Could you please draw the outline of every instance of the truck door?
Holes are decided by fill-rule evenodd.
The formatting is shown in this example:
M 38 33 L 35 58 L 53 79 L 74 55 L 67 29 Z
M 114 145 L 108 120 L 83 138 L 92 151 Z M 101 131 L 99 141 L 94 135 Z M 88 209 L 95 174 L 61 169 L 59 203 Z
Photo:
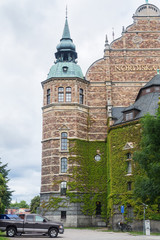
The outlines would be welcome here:
M 48 231 L 48 225 L 44 218 L 42 216 L 36 215 L 35 218 L 35 228 L 37 232 L 42 233 L 47 233 Z
M 35 230 L 35 224 L 34 215 L 27 215 L 25 216 L 24 227 L 24 232 L 34 232 Z

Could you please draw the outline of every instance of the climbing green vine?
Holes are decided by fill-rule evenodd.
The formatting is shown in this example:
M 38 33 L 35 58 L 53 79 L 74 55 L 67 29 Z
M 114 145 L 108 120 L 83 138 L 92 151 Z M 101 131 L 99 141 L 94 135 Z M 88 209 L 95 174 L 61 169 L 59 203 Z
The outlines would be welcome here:
M 68 190 L 67 194 L 70 198 L 70 202 L 77 202 L 81 203 L 81 210 L 83 214 L 91 216 L 95 216 L 98 202 L 101 206 L 101 216 L 106 219 L 106 207 L 107 187 L 106 178 L 107 180 L 106 163 L 106 142 L 96 141 L 92 142 L 80 140 L 70 140 L 70 152 L 69 165 L 70 163 L 69 173 L 73 173 L 72 174 L 68 183 Z M 96 162 L 95 158 L 96 154 L 100 156 L 100 160 Z

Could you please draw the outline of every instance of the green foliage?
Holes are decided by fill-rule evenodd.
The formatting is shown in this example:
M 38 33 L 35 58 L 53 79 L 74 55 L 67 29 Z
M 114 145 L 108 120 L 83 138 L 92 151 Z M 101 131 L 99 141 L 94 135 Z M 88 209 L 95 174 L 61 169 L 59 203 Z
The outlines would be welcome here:
M 18 202 L 14 203 L 11 203 L 10 206 L 12 208 L 29 208 L 29 206 L 26 202 L 25 200 L 21 200 L 18 204 Z
M 127 220 L 129 218 L 127 210 L 127 206 L 131 206 L 135 209 L 138 203 L 134 201 L 133 196 L 134 183 L 135 179 L 134 180 L 134 175 L 140 175 L 140 169 L 136 164 L 131 157 L 132 174 L 128 174 L 127 169 L 128 162 L 127 155 L 129 152 L 133 157 L 133 152 L 139 148 L 139 144 L 141 136 L 141 126 L 138 121 L 127 124 L 119 125 L 121 126 L 112 127 L 109 131 L 107 139 L 107 149 L 108 155 L 107 160 L 108 158 L 107 167 L 107 187 L 108 191 L 107 198 L 107 214 L 109 219 L 115 213 L 120 213 L 120 206 L 124 205 L 125 209 L 125 219 Z M 125 145 L 129 142 L 133 142 L 133 148 L 124 149 Z M 128 183 L 131 182 L 131 190 L 128 190 Z M 137 212 L 133 212 L 136 216 L 140 212 L 136 209 Z M 116 206 L 119 206 L 117 210 Z
M 69 162 L 70 166 L 69 171 L 72 175 L 68 183 L 68 188 L 67 195 L 71 202 L 77 202 L 81 203 L 81 210 L 85 216 L 86 215 L 92 216 L 96 214 L 96 203 L 100 201 L 102 208 L 102 217 L 106 218 L 106 209 L 107 187 L 106 180 L 107 176 L 106 167 L 106 143 L 98 141 L 91 142 L 82 140 L 70 140 L 70 155 Z M 95 158 L 96 154 L 100 155 L 101 159 L 100 161 L 96 161 Z
M 38 195 L 39 196 L 35 196 L 31 201 L 30 207 L 31 213 L 36 213 L 37 207 L 40 207 L 40 196 Z
M 137 177 L 135 185 L 135 195 L 140 198 L 141 198 L 143 202 L 150 203 L 154 203 L 160 195 L 160 142 L 160 113 L 159 111 L 155 117 L 148 114 L 142 119 L 142 131 L 141 150 L 136 152 L 134 155 L 134 160 L 139 163 L 140 167 L 143 169 L 144 173 L 142 176 Z
M 9 207 L 10 201 L 11 201 L 12 191 L 11 192 L 8 186 L 8 182 L 9 182 L 8 176 L 9 170 L 7 170 L 7 164 L 5 164 L 3 165 L 1 161 L 0 163 L 0 213 L 4 213 L 5 208 Z
M 47 201 L 43 201 L 40 206 L 43 208 L 43 213 L 45 213 L 51 210 L 54 211 L 61 207 L 64 207 L 62 208 L 66 207 L 66 205 L 67 199 L 65 199 L 62 197 L 56 197 L 50 196 L 49 200 Z

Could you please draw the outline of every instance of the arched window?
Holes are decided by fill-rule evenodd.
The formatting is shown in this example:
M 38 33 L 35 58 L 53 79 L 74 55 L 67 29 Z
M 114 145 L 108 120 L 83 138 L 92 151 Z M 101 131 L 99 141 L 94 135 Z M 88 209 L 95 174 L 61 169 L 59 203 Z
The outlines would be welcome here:
M 47 89 L 47 104 L 50 104 L 50 89 Z
M 71 87 L 66 87 L 66 102 L 71 102 Z
M 58 102 L 63 102 L 64 100 L 64 88 L 63 87 L 59 87 L 58 90 Z
M 67 150 L 67 133 L 66 132 L 62 132 L 61 135 L 61 150 Z
M 67 171 L 67 158 L 63 157 L 65 158 L 61 158 L 61 173 L 66 173 Z
M 61 182 L 61 194 L 62 196 L 66 195 L 67 186 L 67 182 Z
M 83 100 L 84 96 L 83 94 L 83 90 L 84 89 L 80 88 L 79 97 L 79 103 L 82 104 L 83 104 Z

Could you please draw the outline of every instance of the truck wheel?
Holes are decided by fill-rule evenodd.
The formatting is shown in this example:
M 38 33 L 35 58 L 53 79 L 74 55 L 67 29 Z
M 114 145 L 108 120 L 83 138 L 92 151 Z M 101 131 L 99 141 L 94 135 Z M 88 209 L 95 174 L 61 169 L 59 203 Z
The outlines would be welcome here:
M 16 231 L 15 227 L 8 227 L 6 231 L 7 236 L 10 237 L 14 237 L 16 233 Z
M 52 238 L 56 238 L 58 234 L 58 230 L 55 228 L 51 228 L 49 231 L 49 236 Z

